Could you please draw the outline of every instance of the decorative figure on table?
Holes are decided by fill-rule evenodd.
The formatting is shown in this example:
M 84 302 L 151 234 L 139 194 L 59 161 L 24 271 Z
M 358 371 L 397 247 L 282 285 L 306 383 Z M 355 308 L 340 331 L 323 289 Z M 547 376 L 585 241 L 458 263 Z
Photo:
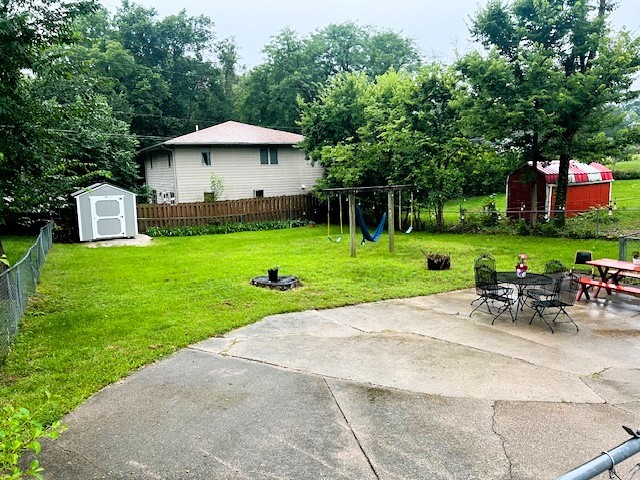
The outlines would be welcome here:
M 526 264 L 527 256 L 526 254 L 522 253 L 521 252 L 518 256 L 516 267 L 516 274 L 518 278 L 523 278 L 526 276 L 526 272 L 528 268 Z

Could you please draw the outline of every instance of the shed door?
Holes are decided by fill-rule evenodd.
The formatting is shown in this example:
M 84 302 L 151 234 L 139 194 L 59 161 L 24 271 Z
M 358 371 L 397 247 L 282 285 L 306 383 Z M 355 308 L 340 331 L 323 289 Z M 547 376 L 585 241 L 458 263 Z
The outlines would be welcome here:
M 114 195 L 112 196 L 100 196 L 90 197 L 93 235 L 93 239 L 121 237 L 126 237 L 125 227 L 124 206 L 124 195 Z

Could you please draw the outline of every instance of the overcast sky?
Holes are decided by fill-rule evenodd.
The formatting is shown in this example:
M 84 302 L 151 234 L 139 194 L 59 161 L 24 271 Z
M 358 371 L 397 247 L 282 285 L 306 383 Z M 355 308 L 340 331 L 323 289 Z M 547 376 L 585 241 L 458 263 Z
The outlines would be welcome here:
M 463 53 L 473 48 L 468 31 L 469 16 L 474 14 L 487 0 L 325 0 L 321 1 L 287 0 L 254 1 L 248 0 L 204 1 L 200 0 L 132 0 L 139 4 L 156 9 L 160 18 L 177 12 L 184 8 L 189 16 L 204 14 L 215 22 L 215 33 L 218 38 L 234 36 L 240 49 L 241 63 L 250 68 L 262 61 L 262 49 L 272 36 L 287 26 L 304 35 L 327 25 L 351 20 L 363 25 L 372 25 L 382 29 L 392 29 L 414 39 L 426 60 L 435 58 L 447 62 L 453 61 L 456 51 Z M 613 26 L 617 29 L 623 26 L 640 35 L 640 9 L 639 0 L 620 0 L 620 6 L 612 16 Z M 113 13 L 120 4 L 121 0 L 102 0 L 103 4 Z

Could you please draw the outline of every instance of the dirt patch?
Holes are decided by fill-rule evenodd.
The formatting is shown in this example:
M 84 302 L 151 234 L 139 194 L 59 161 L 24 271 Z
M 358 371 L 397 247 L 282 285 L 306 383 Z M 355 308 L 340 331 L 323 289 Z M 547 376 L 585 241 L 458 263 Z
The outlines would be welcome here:
M 140 234 L 132 238 L 128 238 L 107 240 L 84 243 L 89 248 L 108 247 L 121 246 L 148 246 L 152 244 L 152 239 L 149 235 Z

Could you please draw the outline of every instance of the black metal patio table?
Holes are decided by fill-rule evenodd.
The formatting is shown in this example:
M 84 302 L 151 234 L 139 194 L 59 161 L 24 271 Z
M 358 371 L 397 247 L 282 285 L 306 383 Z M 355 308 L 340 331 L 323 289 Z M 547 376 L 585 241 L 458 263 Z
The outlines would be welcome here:
M 525 292 L 527 288 L 534 286 L 550 285 L 554 281 L 551 277 L 540 274 L 528 273 L 523 277 L 519 277 L 515 271 L 505 271 L 503 272 L 496 272 L 498 283 L 511 284 L 516 287 L 518 296 L 517 301 L 517 306 L 515 314 L 515 318 L 517 319 L 518 310 L 522 311 L 525 301 Z

